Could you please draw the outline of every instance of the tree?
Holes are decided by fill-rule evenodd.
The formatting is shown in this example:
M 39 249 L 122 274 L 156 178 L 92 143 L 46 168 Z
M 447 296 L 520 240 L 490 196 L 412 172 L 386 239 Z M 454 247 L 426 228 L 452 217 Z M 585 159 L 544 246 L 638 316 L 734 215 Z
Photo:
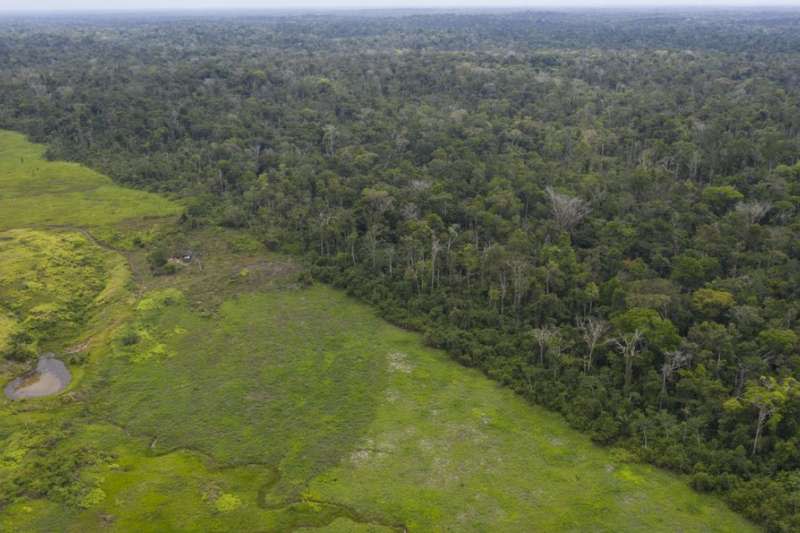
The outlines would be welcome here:
M 709 186 L 704 189 L 702 193 L 703 200 L 714 208 L 717 213 L 722 213 L 745 197 L 735 187 L 728 185 L 722 186 Z
M 558 334 L 558 331 L 554 328 L 550 326 L 547 326 L 533 329 L 532 332 L 539 348 L 538 355 L 539 366 L 544 366 L 544 356 L 550 344 L 552 338 Z
M 736 205 L 736 212 L 742 214 L 750 225 L 760 222 L 772 208 L 771 202 L 753 201 L 751 202 L 743 202 Z
M 781 415 L 780 411 L 789 399 L 798 393 L 798 383 L 795 379 L 790 377 L 780 382 L 773 377 L 762 377 L 757 381 L 748 382 L 744 395 L 740 398 L 733 398 L 725 403 L 725 409 L 732 411 L 737 411 L 748 407 L 756 410 L 756 424 L 751 455 L 756 455 L 759 449 L 759 442 L 764 428 L 768 421 L 772 420 L 772 423 L 777 423 Z
M 641 343 L 644 338 L 642 332 L 636 328 L 633 332 L 612 340 L 615 345 L 623 357 L 624 363 L 624 389 L 629 392 L 632 379 L 633 361 L 640 356 Z
M 16 361 L 27 361 L 36 357 L 36 351 L 37 345 L 36 341 L 32 335 L 23 328 L 12 333 L 9 337 L 4 349 L 0 354 L 8 359 Z
M 519 309 L 524 295 L 527 290 L 527 283 L 528 285 L 527 274 L 530 269 L 529 263 L 524 258 L 514 258 L 507 262 L 511 275 L 511 282 L 513 294 L 513 306 L 516 313 Z
M 700 360 L 713 362 L 715 373 L 718 377 L 726 359 L 734 352 L 735 340 L 733 333 L 736 328 L 727 328 L 723 325 L 715 322 L 704 321 L 691 327 L 689 331 L 688 337 L 691 342 L 695 344 L 698 350 L 697 355 Z
M 592 210 L 585 201 L 579 198 L 566 195 L 557 192 L 551 187 L 546 187 L 546 193 L 551 205 L 551 211 L 554 219 L 557 225 L 562 231 L 571 232 Z
M 547 353 L 553 373 L 553 379 L 557 378 L 559 370 L 562 364 L 564 358 L 565 340 L 560 331 L 556 329 L 552 333 L 547 340 Z
M 681 339 L 678 331 L 674 324 L 669 320 L 660 316 L 656 310 L 644 308 L 633 308 L 614 317 L 611 321 L 617 330 L 628 334 L 638 331 L 641 338 L 646 339 L 648 348 L 657 352 L 663 352 L 676 349 L 679 345 Z
M 333 125 L 330 124 L 323 127 L 323 136 L 322 141 L 325 153 L 329 157 L 334 157 L 336 150 L 336 144 L 337 128 Z
M 667 382 L 672 379 L 675 372 L 679 369 L 687 365 L 691 360 L 691 354 L 683 350 L 678 349 L 666 352 L 664 360 L 661 369 L 661 390 L 659 396 L 659 408 L 663 407 L 663 401 L 667 394 Z
M 367 226 L 366 238 L 369 247 L 372 267 L 375 268 L 376 255 L 378 243 L 382 232 L 382 228 L 383 214 L 393 205 L 393 200 L 388 191 L 379 189 L 366 188 L 362 190 L 361 199 Z
M 691 254 L 682 254 L 674 258 L 671 275 L 672 279 L 686 287 L 691 289 L 698 288 L 715 276 L 720 271 L 720 263 L 718 259 L 707 255 Z
M 707 317 L 713 319 L 717 318 L 723 313 L 735 305 L 735 301 L 734 297 L 730 292 L 711 289 L 703 288 L 695 291 L 692 295 L 692 305 L 698 312 Z
M 584 342 L 588 350 L 584 352 L 583 363 L 583 372 L 586 374 L 590 373 L 592 369 L 595 349 L 609 329 L 609 326 L 607 322 L 591 317 L 581 317 L 576 321 Z

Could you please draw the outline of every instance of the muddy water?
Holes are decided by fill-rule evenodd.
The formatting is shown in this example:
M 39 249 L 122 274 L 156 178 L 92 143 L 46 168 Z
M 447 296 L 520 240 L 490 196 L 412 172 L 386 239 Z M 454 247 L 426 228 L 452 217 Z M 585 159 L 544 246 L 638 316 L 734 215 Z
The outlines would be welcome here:
M 15 379 L 6 386 L 4 391 L 7 397 L 14 400 L 47 396 L 60 392 L 68 386 L 71 380 L 71 374 L 63 362 L 55 358 L 53 354 L 45 354 L 39 358 L 35 371 L 26 374 Z

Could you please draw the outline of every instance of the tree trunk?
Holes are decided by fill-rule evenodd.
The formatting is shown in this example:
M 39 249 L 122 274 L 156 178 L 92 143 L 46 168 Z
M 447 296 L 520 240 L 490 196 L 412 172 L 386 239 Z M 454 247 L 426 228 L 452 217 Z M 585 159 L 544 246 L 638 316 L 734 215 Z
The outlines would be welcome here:
M 625 357 L 625 368 L 624 387 L 626 391 L 630 388 L 632 377 L 632 368 L 633 358 L 627 354 Z
M 764 407 L 760 407 L 758 417 L 756 432 L 754 438 L 752 453 L 751 455 L 755 455 L 757 453 L 758 445 L 761 433 L 766 420 L 768 416 L 768 410 Z

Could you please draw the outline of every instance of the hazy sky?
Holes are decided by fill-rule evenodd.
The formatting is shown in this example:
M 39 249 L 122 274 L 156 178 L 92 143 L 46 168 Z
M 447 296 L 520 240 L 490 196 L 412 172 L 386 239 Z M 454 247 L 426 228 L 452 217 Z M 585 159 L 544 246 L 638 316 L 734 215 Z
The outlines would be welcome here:
M 253 8 L 294 9 L 309 8 L 317 9 L 332 8 L 381 8 L 402 7 L 421 8 L 430 7 L 463 8 L 486 7 L 542 7 L 547 8 L 570 7 L 633 7 L 637 6 L 652 7 L 681 6 L 705 7 L 744 6 L 762 7 L 767 6 L 800 7 L 800 0 L 604 0 L 424 0 L 0 0 L 0 11 L 21 10 L 53 11 L 94 9 L 102 10 L 182 9 L 233 8 Z

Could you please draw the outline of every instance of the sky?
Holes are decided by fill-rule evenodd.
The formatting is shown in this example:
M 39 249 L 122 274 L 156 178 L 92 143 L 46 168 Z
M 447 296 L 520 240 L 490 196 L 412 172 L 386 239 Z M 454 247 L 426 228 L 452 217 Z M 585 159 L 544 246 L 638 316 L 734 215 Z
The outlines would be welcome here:
M 800 0 L 590 0 L 386 0 L 0 0 L 0 11 L 32 11 L 129 10 L 234 8 L 294 9 L 409 8 L 474 8 L 478 7 L 551 8 L 592 7 L 669 7 L 673 6 L 710 7 L 800 7 Z

